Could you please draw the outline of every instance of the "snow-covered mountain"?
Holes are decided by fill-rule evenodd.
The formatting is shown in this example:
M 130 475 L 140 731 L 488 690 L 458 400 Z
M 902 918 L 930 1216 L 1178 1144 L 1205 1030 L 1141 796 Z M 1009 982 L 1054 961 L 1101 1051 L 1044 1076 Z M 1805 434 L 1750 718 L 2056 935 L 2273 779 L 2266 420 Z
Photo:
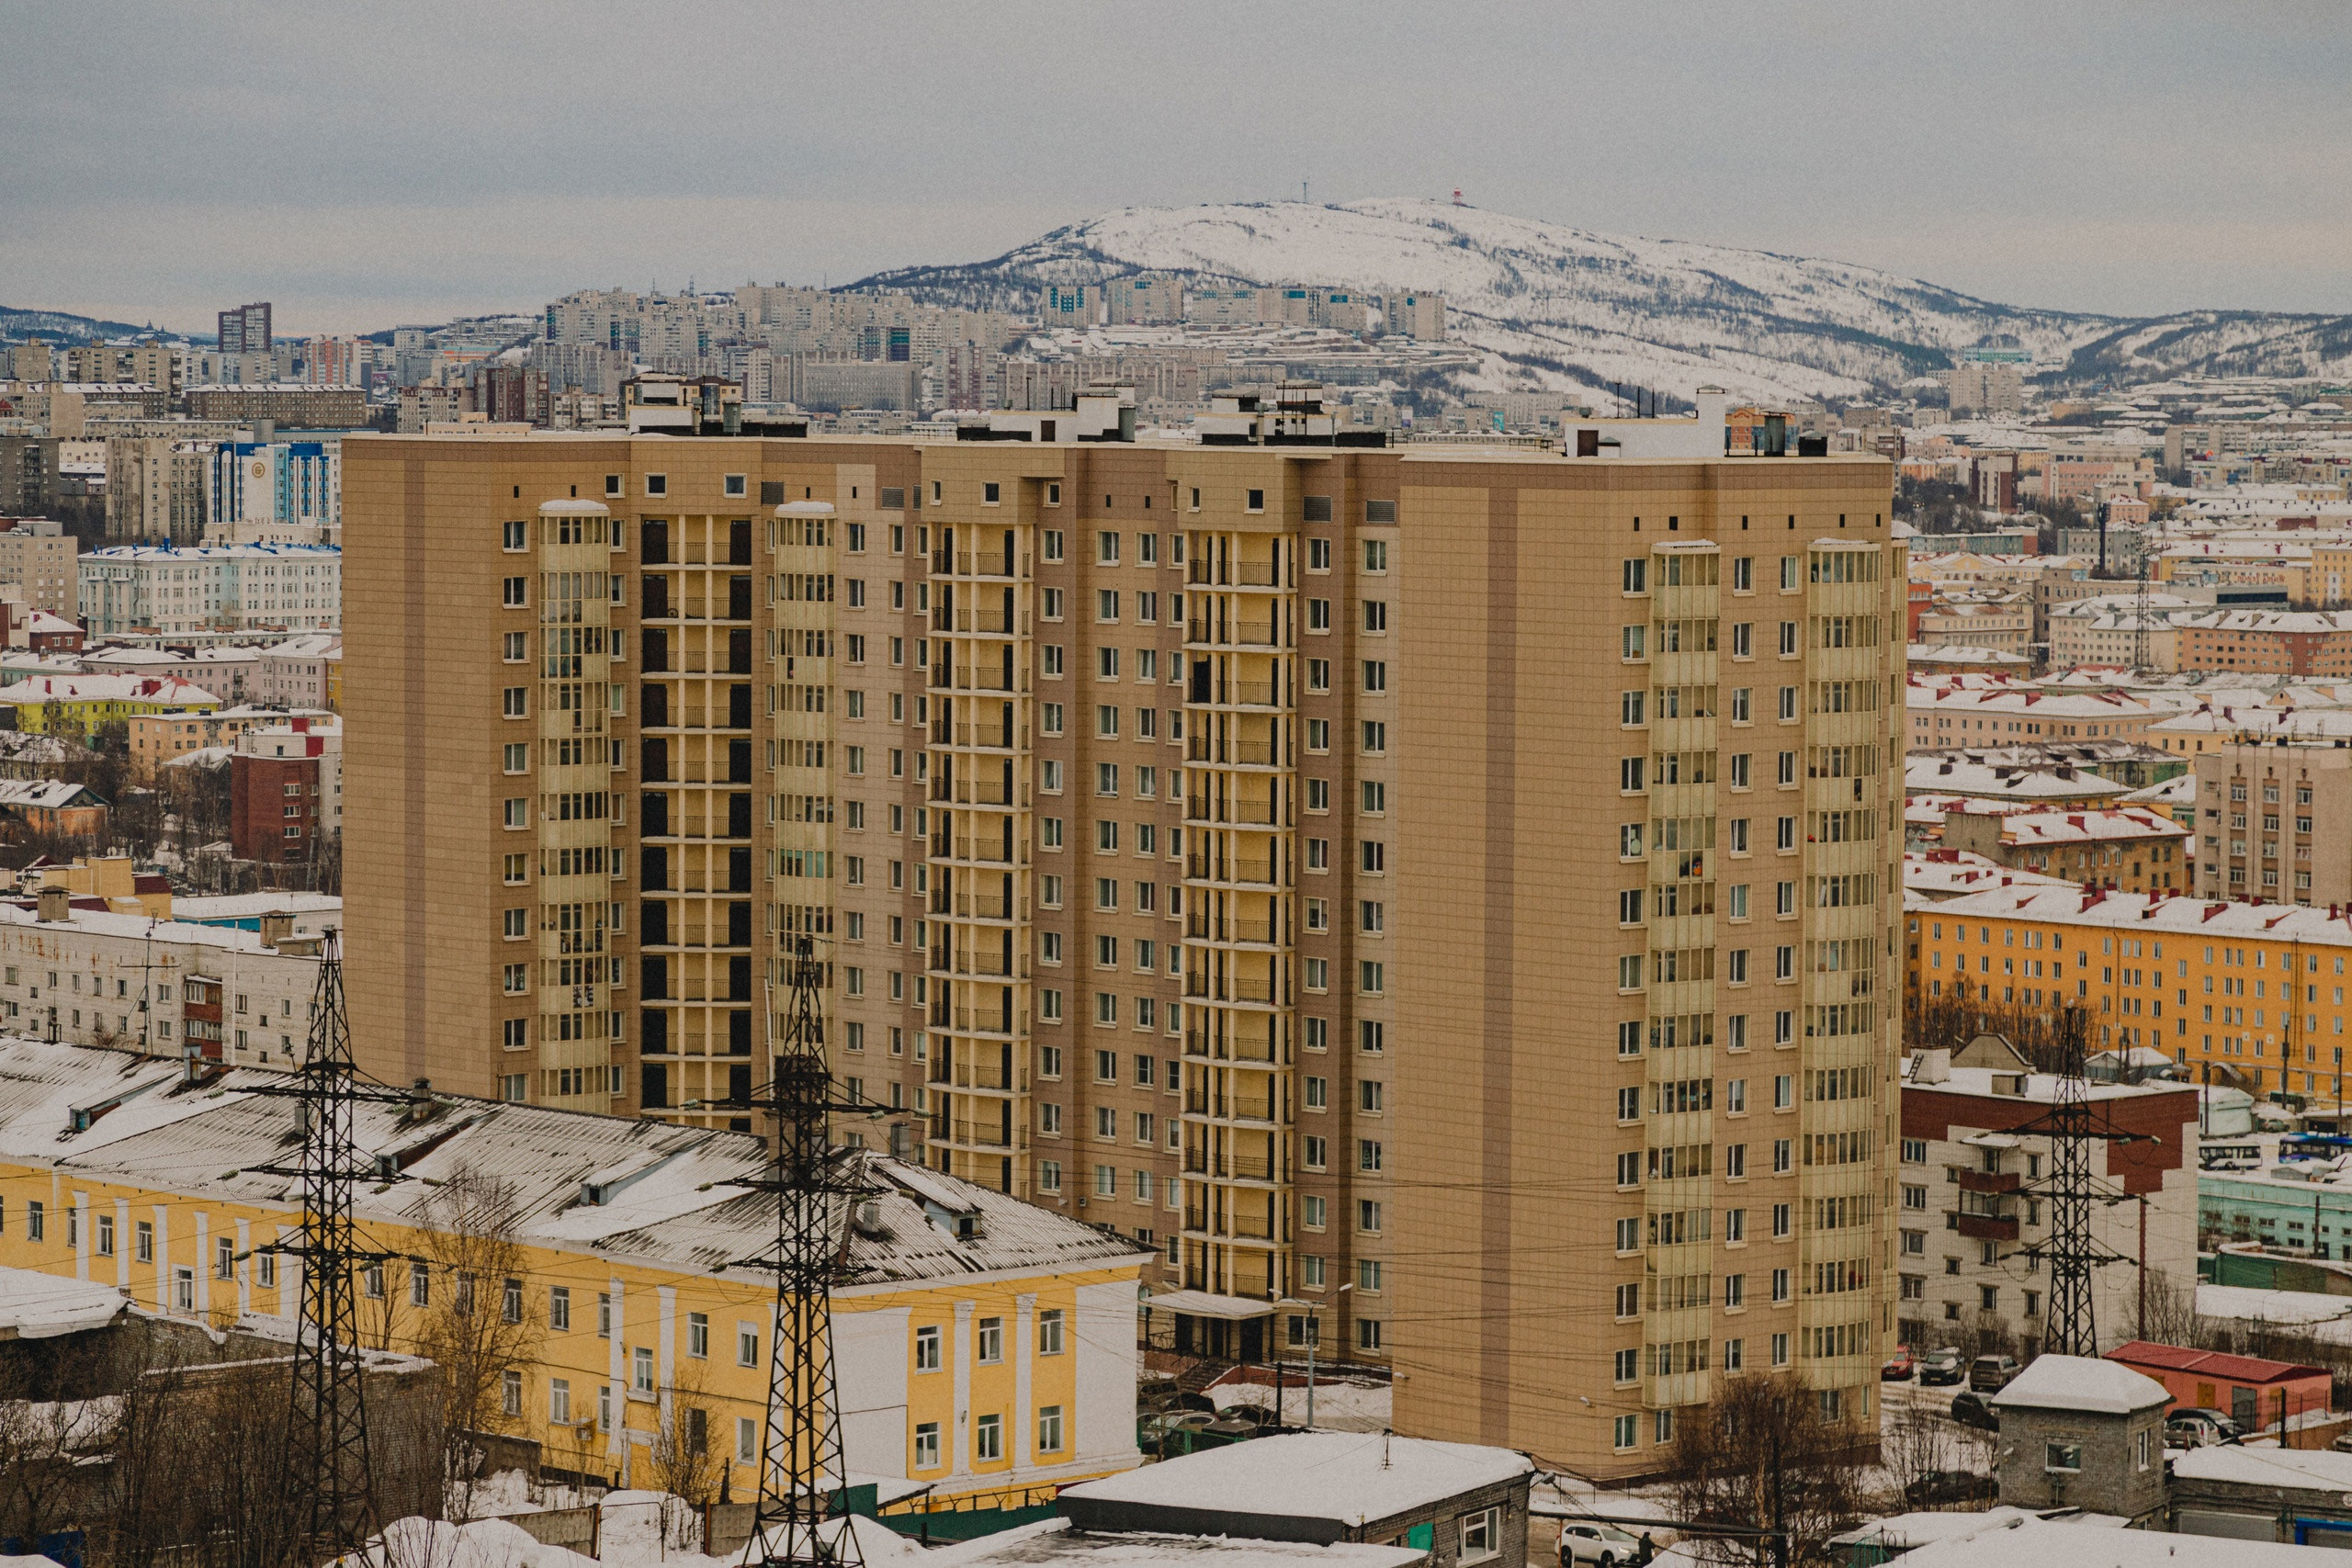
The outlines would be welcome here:
M 1447 296 L 1453 336 L 1483 353 L 1476 385 L 1593 391 L 1617 381 L 1684 396 L 1702 382 L 1764 398 L 1871 397 L 1948 365 L 1956 350 L 1988 344 L 2030 349 L 2038 366 L 2085 378 L 2143 379 L 2188 371 L 2319 373 L 2324 362 L 2352 358 L 2352 318 L 2221 310 L 2140 320 L 2009 307 L 1870 267 L 1691 242 L 1620 237 L 1424 199 L 1384 198 L 1335 206 L 1284 203 L 1126 209 L 1050 232 L 989 262 L 882 272 L 856 286 L 905 288 L 939 303 L 1024 307 L 1038 285 L 1166 271 L 1207 283 L 1308 283 L 1376 291 L 1430 290 Z

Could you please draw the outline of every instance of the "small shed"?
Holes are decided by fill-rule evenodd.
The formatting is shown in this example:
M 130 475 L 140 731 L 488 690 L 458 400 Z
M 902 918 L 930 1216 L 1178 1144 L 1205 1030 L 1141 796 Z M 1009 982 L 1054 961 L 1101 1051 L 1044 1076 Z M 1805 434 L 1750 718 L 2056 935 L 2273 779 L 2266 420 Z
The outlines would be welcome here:
M 2182 1453 L 2173 1461 L 2173 1529 L 2183 1534 L 2343 1548 L 2352 1546 L 2352 1454 L 2229 1445 L 2203 1447 Z
M 2000 1503 L 2026 1509 L 2076 1507 L 2143 1524 L 2162 1516 L 2166 1501 L 2162 1425 L 2171 1398 L 2163 1384 L 2115 1361 L 2045 1353 L 1989 1400 L 2001 1416 L 1996 1464 Z
M 1429 1552 L 1408 1548 L 1340 1542 L 1328 1544 L 1144 1532 L 1099 1532 L 1078 1529 L 1066 1518 L 1056 1518 L 1001 1531 L 954 1548 L 954 1568 L 1425 1568 Z
M 2250 1434 L 2272 1430 L 2287 1436 L 2332 1409 L 2332 1373 L 2324 1368 L 2137 1340 L 2114 1347 L 2106 1357 L 2162 1383 L 2176 1404 L 2186 1407 L 2214 1409 L 2228 1415 Z
M 1374 1434 L 1314 1432 L 1272 1436 L 1193 1454 L 1062 1488 L 1057 1505 L 1078 1530 L 1232 1537 L 1263 1541 L 1365 1542 L 1426 1551 L 1433 1568 L 1463 1568 L 1496 1558 L 1500 1566 L 1524 1563 L 1532 1462 L 1515 1450 Z

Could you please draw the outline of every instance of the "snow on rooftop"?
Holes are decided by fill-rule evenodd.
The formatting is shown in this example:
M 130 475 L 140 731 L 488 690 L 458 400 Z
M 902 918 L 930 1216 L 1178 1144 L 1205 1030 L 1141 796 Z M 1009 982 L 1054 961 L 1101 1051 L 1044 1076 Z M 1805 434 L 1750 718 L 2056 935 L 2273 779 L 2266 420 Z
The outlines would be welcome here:
M 2042 1354 L 1991 1398 L 1995 1405 L 2124 1414 L 2167 1404 L 2171 1396 L 2162 1383 L 2119 1363 L 2099 1358 Z
M 1524 1455 L 1503 1449 L 1388 1436 L 1317 1431 L 1261 1438 L 1251 1442 L 1218 1448 L 1062 1489 L 1066 1498 L 1291 1517 L 1325 1518 L 1356 1526 L 1413 1510 L 1532 1472 L 1533 1465 Z
M 1195 1563 L 1201 1568 L 1409 1568 L 1430 1557 L 1425 1548 L 1340 1542 L 1326 1545 L 1230 1537 L 1138 1531 L 1086 1531 L 1073 1529 L 1069 1520 L 1057 1517 L 923 1553 L 922 1562 L 932 1568 L 974 1568 L 979 1564 L 1087 1564 L 1105 1568 L 1149 1568 L 1167 1563 Z
M 420 1122 L 405 1100 L 360 1106 L 354 1138 L 364 1156 L 392 1155 L 404 1179 L 357 1195 L 361 1219 L 417 1224 L 434 1182 L 465 1172 L 510 1183 L 521 1210 L 520 1235 L 534 1244 L 718 1274 L 774 1238 L 774 1199 L 730 1184 L 763 1169 L 768 1154 L 761 1136 L 436 1094 L 432 1112 Z M 283 1081 L 269 1070 L 236 1068 L 207 1086 L 182 1087 L 180 1063 L 65 1043 L 0 1036 L 0 1156 L 38 1167 L 80 1170 L 194 1197 L 288 1207 L 299 1199 L 299 1184 L 255 1168 L 277 1163 L 295 1121 L 290 1100 L 251 1092 Z M 1136 1244 L 987 1188 L 865 1152 L 856 1156 L 874 1224 L 852 1228 L 845 1200 L 831 1221 L 843 1236 L 844 1288 L 1012 1269 L 1119 1266 L 1138 1258 Z M 917 1180 L 974 1220 L 969 1228 L 939 1226 L 908 1190 Z M 643 1166 L 648 1173 L 599 1205 L 582 1191 L 587 1177 Z M 253 934 L 190 927 L 218 937 Z
M 2177 1478 L 2266 1487 L 2318 1489 L 2338 1494 L 2352 1493 L 2352 1454 L 2322 1450 L 2298 1450 L 2222 1444 L 2189 1450 L 2172 1461 L 2171 1468 Z
M 2071 888 L 2009 888 L 1965 896 L 1946 902 L 1936 911 L 1944 917 L 1980 916 L 2075 926 L 2093 926 L 2157 933 L 2199 934 L 2210 939 L 2222 936 L 2352 948 L 2352 909 L 2332 917 L 2327 909 L 2290 905 L 2228 902 L 2199 897 Z
M 13 1268 L 0 1268 L 0 1338 L 36 1339 L 87 1331 L 107 1325 L 128 1305 L 128 1298 L 110 1286 Z
M 1905 1568 L 2310 1568 L 2309 1547 L 2244 1540 L 2119 1528 L 2125 1522 L 2109 1517 L 2063 1516 L 2049 1518 L 2022 1515 L 2000 1518 L 1986 1513 L 1983 1529 L 1920 1546 L 1900 1558 Z

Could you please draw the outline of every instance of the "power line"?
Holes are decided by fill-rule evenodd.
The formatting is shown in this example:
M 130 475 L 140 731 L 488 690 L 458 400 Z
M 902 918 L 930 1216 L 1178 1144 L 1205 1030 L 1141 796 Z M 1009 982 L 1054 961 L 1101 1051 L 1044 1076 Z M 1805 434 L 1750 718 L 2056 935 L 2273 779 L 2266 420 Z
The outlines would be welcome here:
M 843 1261 L 835 1229 L 837 1213 L 865 1193 L 858 1156 L 830 1142 L 830 1118 L 833 1112 L 865 1112 L 867 1107 L 833 1101 L 818 996 L 824 976 L 808 937 L 792 941 L 785 1039 L 774 1053 L 768 1093 L 728 1103 L 768 1111 L 775 1120 L 775 1144 L 767 1176 L 740 1184 L 775 1196 L 775 1241 L 763 1256 L 729 1265 L 772 1271 L 775 1285 L 765 1438 L 754 1522 L 743 1562 L 781 1568 L 824 1564 L 855 1568 L 864 1561 L 847 1509 L 834 1512 L 832 1489 L 848 1486 L 830 1343 L 830 1296 Z M 773 1001 L 763 1010 L 774 1020 Z
M 303 1312 L 291 1364 L 286 1483 L 292 1505 L 288 1560 L 316 1561 L 345 1552 L 368 1540 L 375 1525 L 365 1400 L 365 1359 L 358 1334 L 356 1265 L 381 1258 L 357 1245 L 354 1211 L 354 1184 L 377 1173 L 359 1168 L 354 1131 L 360 1099 L 389 1098 L 358 1086 L 350 1050 L 337 932 L 323 931 L 306 1062 L 292 1077 L 294 1087 L 259 1090 L 294 1099 L 303 1147 L 300 1165 L 252 1168 L 302 1180 L 301 1239 L 273 1247 L 300 1262 Z

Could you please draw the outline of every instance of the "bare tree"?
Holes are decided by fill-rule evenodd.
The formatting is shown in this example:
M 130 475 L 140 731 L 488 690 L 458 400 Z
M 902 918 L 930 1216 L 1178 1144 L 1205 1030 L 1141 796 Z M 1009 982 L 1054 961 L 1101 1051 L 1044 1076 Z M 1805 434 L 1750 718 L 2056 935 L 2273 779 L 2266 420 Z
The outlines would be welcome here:
M 2196 1310 L 2194 1288 L 2183 1289 L 2162 1269 L 2150 1269 L 2144 1282 L 2145 1314 L 2140 1337 L 2157 1343 L 2191 1346 L 2199 1341 L 2201 1324 Z
M 718 1418 L 700 1372 L 690 1362 L 670 1383 L 670 1409 L 653 1445 L 650 1457 L 658 1486 L 664 1492 L 696 1508 L 717 1501 L 720 1483 L 728 1470 L 726 1456 L 713 1439 Z
M 512 1431 L 524 1425 L 519 1391 L 524 1370 L 535 1358 L 542 1335 L 543 1314 L 534 1307 L 526 1255 L 518 1241 L 519 1201 L 512 1184 L 463 1168 L 425 1198 L 419 1219 L 425 1238 L 427 1302 L 418 1315 L 414 1348 L 441 1368 L 446 1472 L 452 1518 L 469 1518 L 473 1484 L 481 1457 L 472 1435 Z
M 85 1482 L 79 1458 L 104 1450 L 112 1433 L 119 1401 L 109 1394 L 71 1399 L 59 1397 L 70 1389 L 93 1387 L 91 1359 L 67 1343 L 27 1354 L 24 1348 L 0 1365 L 0 1538 L 21 1538 L 29 1551 L 40 1537 L 67 1527 L 77 1514 Z
M 1718 1383 L 1711 1404 L 1691 1414 L 1676 1430 L 1669 1459 L 1668 1486 L 1679 1517 L 1786 1534 L 1791 1568 L 1828 1562 L 1826 1539 L 1850 1526 L 1860 1514 L 1860 1461 L 1870 1438 L 1852 1424 L 1823 1409 L 1823 1394 L 1790 1378 L 1746 1372 Z M 1768 1561 L 1763 1542 L 1695 1537 L 1683 1544 L 1702 1562 L 1732 1564 Z
M 1960 1472 L 1986 1476 L 1991 1474 L 1990 1453 L 1980 1434 L 1951 1422 L 1933 1404 L 1914 1396 L 1895 1407 L 1884 1425 L 1880 1461 L 1894 1483 L 1896 1495 L 1890 1504 L 1896 1508 L 1939 1506 L 1920 1499 L 1917 1489 L 1929 1478 L 1942 1472 Z M 1957 1507 L 1973 1506 L 1978 1500 L 1953 1498 L 1940 1506 Z

